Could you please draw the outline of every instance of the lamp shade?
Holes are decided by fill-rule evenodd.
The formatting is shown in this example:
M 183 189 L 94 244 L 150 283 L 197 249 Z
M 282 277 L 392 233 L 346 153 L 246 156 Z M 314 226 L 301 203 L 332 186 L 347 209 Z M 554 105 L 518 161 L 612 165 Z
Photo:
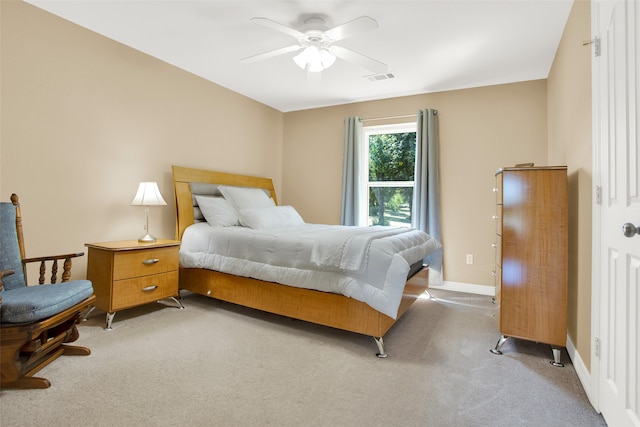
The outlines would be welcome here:
M 146 206 L 154 206 L 165 205 L 167 204 L 163 198 L 160 192 L 156 182 L 140 182 L 137 192 L 131 204 L 131 205 Z

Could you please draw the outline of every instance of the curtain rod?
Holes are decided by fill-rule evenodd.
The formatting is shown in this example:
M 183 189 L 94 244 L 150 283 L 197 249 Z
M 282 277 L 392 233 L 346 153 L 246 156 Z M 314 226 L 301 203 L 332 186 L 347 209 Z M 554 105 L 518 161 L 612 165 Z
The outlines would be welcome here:
M 409 118 L 411 117 L 416 118 L 416 114 L 409 114 L 411 115 L 407 115 L 393 116 L 388 117 L 368 118 L 364 118 L 361 120 L 366 121 L 371 121 L 388 120 L 392 119 Z

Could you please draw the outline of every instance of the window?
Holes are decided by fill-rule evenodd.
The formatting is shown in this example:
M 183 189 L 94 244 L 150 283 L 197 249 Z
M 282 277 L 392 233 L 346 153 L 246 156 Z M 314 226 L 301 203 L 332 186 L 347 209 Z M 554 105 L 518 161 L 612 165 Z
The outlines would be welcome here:
M 363 159 L 366 163 L 363 168 L 363 194 L 367 197 L 362 197 L 361 201 L 362 205 L 360 210 L 362 217 L 358 220 L 361 225 L 372 225 L 411 226 L 411 218 L 414 184 L 416 141 L 416 123 L 405 123 L 401 124 L 364 127 L 364 154 Z

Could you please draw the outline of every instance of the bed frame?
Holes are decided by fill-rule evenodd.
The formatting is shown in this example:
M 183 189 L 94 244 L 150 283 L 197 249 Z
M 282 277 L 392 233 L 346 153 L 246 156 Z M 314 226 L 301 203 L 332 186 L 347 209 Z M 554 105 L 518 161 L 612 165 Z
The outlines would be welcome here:
M 375 339 L 378 349 L 377 357 L 387 357 L 382 337 L 406 311 L 418 297 L 426 291 L 428 286 L 428 265 L 424 267 L 406 282 L 402 299 L 396 320 L 375 310 L 364 303 L 342 295 L 288 286 L 204 269 L 180 267 L 179 276 L 180 288 L 221 300 L 256 309 L 322 325 L 371 336 Z M 206 183 L 261 188 L 269 191 L 273 200 L 277 202 L 275 190 L 271 179 L 189 168 L 172 165 L 176 205 L 176 239 L 181 240 L 184 230 L 195 221 L 193 200 L 190 183 Z

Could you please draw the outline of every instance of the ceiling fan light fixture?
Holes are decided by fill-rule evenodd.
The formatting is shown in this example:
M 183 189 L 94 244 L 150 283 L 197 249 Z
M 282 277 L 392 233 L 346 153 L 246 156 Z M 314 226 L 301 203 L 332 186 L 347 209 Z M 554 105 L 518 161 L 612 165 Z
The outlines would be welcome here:
M 311 16 L 304 20 L 305 29 L 299 30 L 262 17 L 253 17 L 251 21 L 263 26 L 280 32 L 296 39 L 297 43 L 292 45 L 255 55 L 242 59 L 243 62 L 251 63 L 281 55 L 293 52 L 300 52 L 292 59 L 302 69 L 309 72 L 319 72 L 332 66 L 338 57 L 345 61 L 354 63 L 359 66 L 374 73 L 385 73 L 389 70 L 386 64 L 342 46 L 334 44 L 339 41 L 378 28 L 378 23 L 373 19 L 367 16 L 362 16 L 332 28 L 326 29 L 326 21 L 323 16 Z
M 309 62 L 308 65 L 308 71 L 313 72 L 321 72 L 324 68 L 322 65 L 322 63 L 318 61 L 313 61 L 315 62 Z
M 326 48 L 319 48 L 315 46 L 308 46 L 299 54 L 293 58 L 294 62 L 302 69 L 307 69 L 311 72 L 319 72 L 331 66 L 335 61 L 336 57 Z
M 324 68 L 328 68 L 333 65 L 336 59 L 336 56 L 331 52 L 327 49 L 321 49 L 320 52 L 320 59 Z
M 312 46 L 306 48 L 302 50 L 302 52 L 297 55 L 293 58 L 294 62 L 302 69 L 306 69 L 307 65 L 307 63 L 311 61 L 311 57 L 313 56 L 313 49 L 317 50 L 318 49 Z

